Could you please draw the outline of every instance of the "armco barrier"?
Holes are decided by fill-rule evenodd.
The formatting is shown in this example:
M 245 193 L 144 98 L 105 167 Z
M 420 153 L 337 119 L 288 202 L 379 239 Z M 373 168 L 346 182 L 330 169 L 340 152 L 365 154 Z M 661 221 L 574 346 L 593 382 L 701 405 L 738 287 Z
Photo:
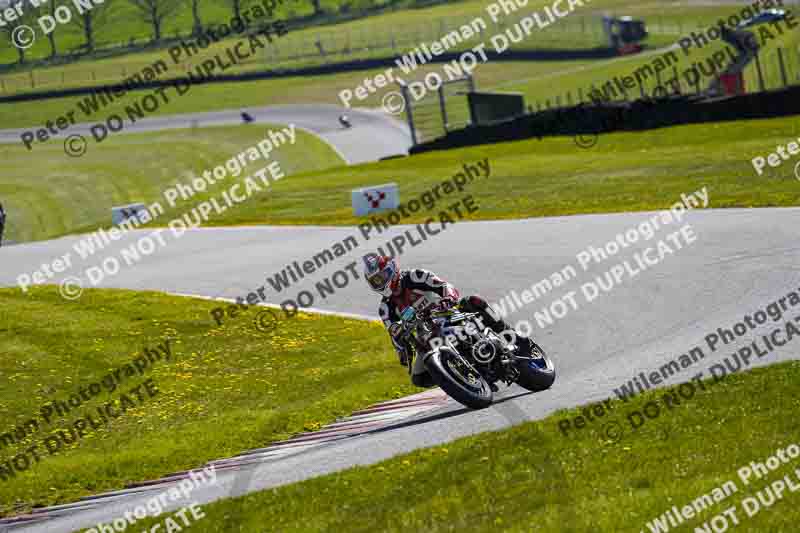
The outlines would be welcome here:
M 675 125 L 778 117 L 800 114 L 800 85 L 777 90 L 706 100 L 697 100 L 690 96 L 597 104 L 583 104 L 567 108 L 553 109 L 486 126 L 473 126 L 451 131 L 444 136 L 429 142 L 418 144 L 410 149 L 411 154 L 469 146 L 502 142 L 554 135 L 565 135 L 592 134 L 650 129 Z

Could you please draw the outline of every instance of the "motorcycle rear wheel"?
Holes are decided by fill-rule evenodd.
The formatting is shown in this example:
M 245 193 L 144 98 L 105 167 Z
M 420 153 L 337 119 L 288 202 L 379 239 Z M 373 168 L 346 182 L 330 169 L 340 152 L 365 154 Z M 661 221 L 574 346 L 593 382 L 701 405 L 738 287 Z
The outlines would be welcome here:
M 515 383 L 528 390 L 534 392 L 539 392 L 550 388 L 554 382 L 556 377 L 556 373 L 554 364 L 541 347 L 532 342 L 531 357 L 516 357 L 516 366 L 519 372 L 519 376 Z

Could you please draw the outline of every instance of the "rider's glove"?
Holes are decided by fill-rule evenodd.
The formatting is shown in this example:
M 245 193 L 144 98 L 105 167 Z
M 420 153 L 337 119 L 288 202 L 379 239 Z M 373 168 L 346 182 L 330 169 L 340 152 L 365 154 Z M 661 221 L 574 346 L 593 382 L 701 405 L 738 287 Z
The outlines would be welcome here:
M 401 338 L 403 332 L 403 328 L 401 322 L 393 322 L 389 327 L 388 332 L 392 338 L 399 342 Z
M 440 300 L 440 301 L 438 305 L 439 308 L 443 310 L 447 310 L 453 307 L 458 303 L 455 299 L 449 297 L 445 297 Z
M 393 341 L 394 346 L 397 352 L 401 366 L 407 366 L 409 357 L 408 349 L 403 346 L 403 328 L 401 322 L 395 322 L 389 327 L 388 331 Z

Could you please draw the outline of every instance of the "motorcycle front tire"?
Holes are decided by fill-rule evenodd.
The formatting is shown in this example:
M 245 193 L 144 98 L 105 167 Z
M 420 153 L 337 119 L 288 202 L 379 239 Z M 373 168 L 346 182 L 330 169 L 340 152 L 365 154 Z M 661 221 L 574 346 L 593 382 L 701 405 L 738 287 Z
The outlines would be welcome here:
M 482 409 L 491 405 L 493 400 L 493 392 L 488 382 L 481 376 L 476 386 L 463 379 L 458 373 L 453 371 L 448 364 L 449 359 L 457 357 L 450 348 L 444 347 L 436 350 L 426 358 L 425 366 L 441 389 L 451 397 L 463 405 L 472 409 Z

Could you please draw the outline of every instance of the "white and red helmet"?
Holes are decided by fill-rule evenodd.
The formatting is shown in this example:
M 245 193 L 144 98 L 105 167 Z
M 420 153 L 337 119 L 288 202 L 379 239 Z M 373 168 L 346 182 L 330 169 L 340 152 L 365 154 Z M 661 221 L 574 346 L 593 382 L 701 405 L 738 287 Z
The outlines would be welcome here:
M 371 289 L 386 297 L 390 296 L 397 286 L 400 274 L 398 266 L 395 260 L 387 256 L 381 256 L 375 253 L 369 253 L 363 257 L 364 266 L 363 269 L 364 276 Z

